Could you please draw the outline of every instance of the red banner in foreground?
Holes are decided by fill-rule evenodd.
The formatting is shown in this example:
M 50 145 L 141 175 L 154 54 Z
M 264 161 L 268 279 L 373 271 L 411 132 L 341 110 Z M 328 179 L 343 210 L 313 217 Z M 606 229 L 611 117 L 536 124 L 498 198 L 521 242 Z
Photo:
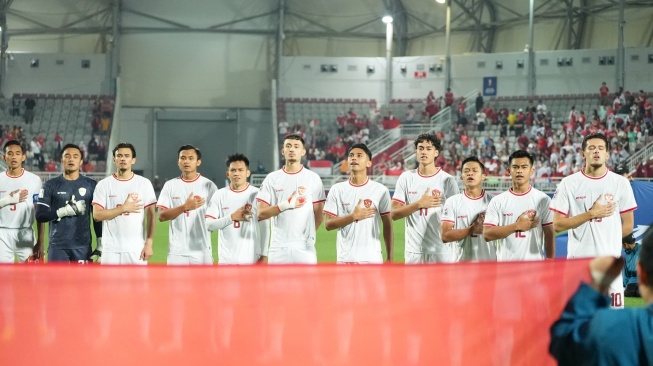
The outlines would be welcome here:
M 163 266 L 133 267 L 30 265 L 0 265 L 0 357 L 2 365 L 64 365 L 83 364 L 104 365 L 219 364 L 336 365 L 384 364 L 475 365 L 553 365 L 554 361 L 548 354 L 549 328 L 582 278 L 587 279 L 587 260 L 513 263 L 488 263 L 417 266 L 347 266 L 327 265 L 300 267 L 268 266 L 167 267 Z

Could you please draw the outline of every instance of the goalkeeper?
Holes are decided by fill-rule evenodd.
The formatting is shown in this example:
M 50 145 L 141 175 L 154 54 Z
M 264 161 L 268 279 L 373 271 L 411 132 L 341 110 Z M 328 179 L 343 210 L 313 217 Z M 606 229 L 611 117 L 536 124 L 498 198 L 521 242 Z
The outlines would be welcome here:
M 102 225 L 93 221 L 91 217 L 91 202 L 97 181 L 80 174 L 80 167 L 83 161 L 83 153 L 77 145 L 68 144 L 63 147 L 61 161 L 64 170 L 63 174 L 44 183 L 38 198 L 36 213 L 36 218 L 39 223 L 49 222 L 48 261 L 85 263 L 98 257 L 101 255 L 101 235 Z M 90 223 L 92 221 L 98 244 L 96 250 L 92 251 L 92 239 L 90 229 Z

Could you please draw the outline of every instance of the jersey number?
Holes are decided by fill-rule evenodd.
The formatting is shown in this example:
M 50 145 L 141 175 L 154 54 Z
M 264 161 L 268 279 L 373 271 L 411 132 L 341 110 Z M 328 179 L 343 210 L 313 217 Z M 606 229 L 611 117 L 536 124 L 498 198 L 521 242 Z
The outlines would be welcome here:
M 10 211 L 16 211 L 17 207 L 16 204 L 10 204 Z
M 611 306 L 614 307 L 621 307 L 623 306 L 622 297 L 621 293 L 611 293 Z
M 235 229 L 236 228 L 240 228 L 241 226 L 241 225 L 240 221 L 234 221 L 233 225 Z
M 419 211 L 419 216 L 427 216 L 428 214 L 428 208 L 420 208 Z
M 515 237 L 520 238 L 526 238 L 526 234 L 523 231 L 519 230 L 515 232 Z

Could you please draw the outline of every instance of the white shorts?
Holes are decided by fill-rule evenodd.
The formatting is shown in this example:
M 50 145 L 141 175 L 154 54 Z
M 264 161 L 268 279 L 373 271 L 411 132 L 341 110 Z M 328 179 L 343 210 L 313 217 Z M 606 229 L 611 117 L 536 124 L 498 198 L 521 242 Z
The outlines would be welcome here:
M 137 252 L 103 252 L 101 258 L 101 265 L 147 265 L 147 261 L 141 260 L 140 257 L 141 251 Z
M 273 247 L 269 248 L 268 259 L 268 264 L 317 264 L 317 257 L 315 247 L 312 246 L 308 247 Z
M 0 228 L 0 263 L 15 263 L 15 257 L 18 257 L 18 262 L 21 263 L 26 261 L 33 251 L 33 247 L 35 243 L 34 238 L 34 234 L 32 228 L 13 229 L 5 228 Z
M 212 251 L 206 251 L 204 252 L 195 252 L 188 254 L 168 254 L 167 259 L 167 265 L 213 265 Z
M 444 253 L 421 253 L 405 252 L 405 264 L 417 264 L 440 263 L 447 263 L 451 262 L 452 256 L 450 252 Z

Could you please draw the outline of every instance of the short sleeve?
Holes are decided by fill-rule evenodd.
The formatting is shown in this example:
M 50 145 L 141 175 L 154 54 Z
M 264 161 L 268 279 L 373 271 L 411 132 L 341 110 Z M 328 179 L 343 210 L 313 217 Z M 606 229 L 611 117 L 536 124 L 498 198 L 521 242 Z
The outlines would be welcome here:
M 637 205 L 631 185 L 628 183 L 624 183 L 626 184 L 621 184 L 621 188 L 619 204 L 619 213 L 622 214 L 628 212 L 633 211 L 637 209 Z
M 455 195 L 460 193 L 460 191 L 455 177 L 452 176 L 447 178 L 444 189 L 445 190 L 444 195 L 445 195 L 445 199 L 447 199 L 454 196 Z
M 395 188 L 394 194 L 392 198 L 392 200 L 399 202 L 405 205 L 407 200 L 406 195 L 406 175 L 404 172 L 398 179 Z
M 499 207 L 498 203 L 497 196 L 491 200 L 486 211 L 485 219 L 483 225 L 486 226 L 499 226 Z
M 455 202 L 454 204 L 455 198 L 451 197 L 446 200 L 442 211 L 441 222 L 448 222 L 455 223 L 455 215 L 456 217 L 455 208 Z
M 549 205 L 549 209 L 562 215 L 567 216 L 569 215 L 569 203 L 567 195 L 566 183 L 563 179 L 559 184 Z
M 391 209 L 391 200 L 389 192 L 387 188 L 384 187 L 381 199 L 379 205 L 379 209 L 380 215 L 386 215 L 390 213 Z
M 168 209 L 173 208 L 172 205 L 172 201 L 170 195 L 171 191 L 170 186 L 171 186 L 170 181 L 169 181 L 164 184 L 164 185 L 159 195 L 157 206 L 164 209 Z
M 257 195 L 256 200 L 267 204 L 270 206 L 276 205 L 276 198 L 273 191 L 270 180 L 270 174 L 264 180 Z
M 547 196 L 543 194 L 543 198 L 539 208 L 539 214 L 541 219 L 540 221 L 542 226 L 548 226 L 553 224 L 553 213 L 554 212 L 549 209 L 551 203 L 551 199 Z
M 214 194 L 209 202 L 205 216 L 214 219 L 219 219 L 221 216 L 222 209 L 221 208 L 221 202 L 220 197 L 222 196 L 218 193 L 217 193 L 215 194 Z
M 92 204 L 100 207 L 104 209 L 106 208 L 106 201 L 107 197 L 106 190 L 106 181 L 102 179 L 97 185 L 94 192 Z
M 315 184 L 313 185 L 314 189 L 313 194 L 313 200 L 314 198 L 313 204 L 318 203 L 324 202 L 326 200 L 326 196 L 321 178 L 316 174 L 315 173 L 314 178 Z
M 155 192 L 152 184 L 150 180 L 149 180 L 145 178 L 145 183 L 143 189 L 144 190 L 143 195 L 144 193 L 143 206 L 144 208 L 148 207 L 157 203 L 157 200 Z
M 51 206 L 51 198 L 52 184 L 55 180 L 51 180 L 47 182 L 46 182 L 39 191 L 37 203 L 49 207 Z
M 213 182 L 209 180 L 207 183 L 209 185 L 208 190 L 208 195 L 206 201 L 207 202 L 211 202 L 212 198 L 217 191 L 218 190 L 217 185 Z
M 331 216 L 338 216 L 338 193 L 338 189 L 335 185 L 329 192 L 328 196 L 327 196 L 325 205 L 323 211 Z

